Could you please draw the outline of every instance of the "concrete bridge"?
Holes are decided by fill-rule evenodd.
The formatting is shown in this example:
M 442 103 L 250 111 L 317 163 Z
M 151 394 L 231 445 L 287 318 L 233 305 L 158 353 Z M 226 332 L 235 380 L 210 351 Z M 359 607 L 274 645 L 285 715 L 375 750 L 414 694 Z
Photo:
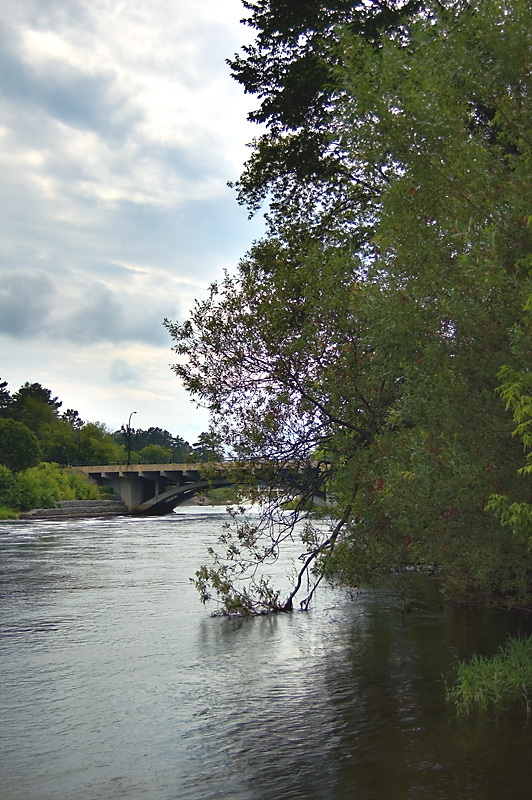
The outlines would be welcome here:
M 75 467 L 89 476 L 100 485 L 109 487 L 118 495 L 131 512 L 141 515 L 164 515 L 199 492 L 231 485 L 228 480 L 220 475 L 209 480 L 202 478 L 197 464 L 151 464 L 133 465 L 121 464 L 119 465 L 84 466 Z
M 143 515 L 163 515 L 169 513 L 176 507 L 200 492 L 234 485 L 223 472 L 208 479 L 202 476 L 200 470 L 206 465 L 196 464 L 151 464 L 133 465 L 121 464 L 117 465 L 82 466 L 74 468 L 85 473 L 99 484 L 111 488 L 121 499 L 132 513 Z M 326 505 L 325 495 L 320 493 L 314 497 L 314 502 L 319 505 Z

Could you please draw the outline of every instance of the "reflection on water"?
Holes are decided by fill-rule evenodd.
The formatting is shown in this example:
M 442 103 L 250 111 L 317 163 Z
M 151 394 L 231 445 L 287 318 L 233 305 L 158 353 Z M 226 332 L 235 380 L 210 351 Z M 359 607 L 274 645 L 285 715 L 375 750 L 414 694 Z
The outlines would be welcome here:
M 420 580 L 410 615 L 401 615 L 393 598 L 385 590 L 366 592 L 354 603 L 341 592 L 323 589 L 310 612 L 242 620 L 209 618 L 189 580 L 218 534 L 223 516 L 217 509 L 193 508 L 163 519 L 123 519 L 3 525 L 0 530 L 2 705 L 0 725 L 2 800 L 193 800 L 217 798 L 240 800 L 389 800 L 530 800 L 532 785 L 530 770 L 531 724 L 521 717 L 490 722 L 459 723 L 445 702 L 442 674 L 473 650 L 488 654 L 503 643 L 508 633 L 531 631 L 531 623 L 505 611 L 441 611 L 436 584 Z

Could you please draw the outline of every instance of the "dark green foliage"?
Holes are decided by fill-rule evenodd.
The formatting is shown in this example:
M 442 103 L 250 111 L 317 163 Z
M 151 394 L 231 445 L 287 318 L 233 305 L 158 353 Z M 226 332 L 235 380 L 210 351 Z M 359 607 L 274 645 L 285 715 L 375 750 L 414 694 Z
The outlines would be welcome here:
M 223 455 L 222 440 L 220 435 L 212 432 L 202 432 L 199 436 L 196 442 L 193 444 L 191 458 L 193 461 L 214 462 L 219 462 L 223 460 Z
M 124 462 L 127 457 L 127 435 L 122 430 L 112 434 L 102 422 L 83 422 L 77 410 L 70 408 L 59 414 L 62 403 L 40 384 L 26 382 L 13 396 L 9 392 L 5 381 L 0 386 L 0 420 L 9 421 L 9 428 L 16 422 L 32 434 L 39 447 L 39 458 L 23 464 L 33 466 L 41 460 L 62 465 L 93 463 L 107 464 Z M 132 459 L 148 464 L 150 452 L 153 456 L 153 463 L 186 462 L 192 457 L 193 449 L 184 439 L 159 428 L 151 427 L 146 431 L 132 429 Z M 9 459 L 16 457 L 10 452 Z
M 8 385 L 7 381 L 0 381 L 0 417 L 6 416 L 12 401 L 10 393 L 8 389 Z
M 0 419 L 0 463 L 13 472 L 21 471 L 38 464 L 41 458 L 41 450 L 35 434 L 24 424 L 11 419 Z
M 375 187 L 368 186 L 356 171 L 341 141 L 335 112 L 344 91 L 335 71 L 343 56 L 339 45 L 341 26 L 345 26 L 378 49 L 383 35 L 405 34 L 404 21 L 415 16 L 424 3 L 415 0 L 359 3 L 351 0 L 292 2 L 284 0 L 263 0 L 257 3 L 243 2 L 251 14 L 245 22 L 257 31 L 255 43 L 243 48 L 243 56 L 237 55 L 229 62 L 233 75 L 247 91 L 260 99 L 260 107 L 249 114 L 249 120 L 266 124 L 267 132 L 254 141 L 253 153 L 237 185 L 239 201 L 255 211 L 268 196 L 275 226 L 280 225 L 287 212 L 313 221 L 324 236 L 329 227 L 352 230 L 352 213 L 346 215 L 346 203 L 359 211 L 375 200 Z M 312 208 L 316 202 L 322 206 L 321 219 L 316 218 Z M 329 200 L 326 189 L 333 180 L 336 193 Z M 327 209 L 326 220 L 322 218 L 325 204 Z M 340 207 L 343 214 L 335 217 Z
M 138 429 L 131 430 L 131 438 L 132 456 L 133 460 L 138 457 L 143 450 L 148 447 L 155 446 L 170 451 L 170 457 L 166 460 L 176 463 L 185 463 L 191 458 L 192 450 L 188 442 L 178 435 L 175 436 L 166 430 L 156 427 L 150 427 L 148 430 Z M 128 441 L 128 435 L 127 428 L 124 427 L 120 430 L 112 434 L 113 438 L 118 444 L 123 444 L 127 449 Z M 148 464 L 143 455 L 142 457 L 143 462 Z
M 10 417 L 25 424 L 36 433 L 44 426 L 55 420 L 58 415 L 58 410 L 62 404 L 57 397 L 52 397 L 50 390 L 44 388 L 38 383 L 31 384 L 27 382 L 12 396 L 9 412 Z
M 214 428 L 251 476 L 259 474 L 272 490 L 261 527 L 265 539 L 248 556 L 256 570 L 258 552 L 276 552 L 281 539 L 271 533 L 273 520 L 292 531 L 299 514 L 279 515 L 278 483 L 283 484 L 283 502 L 300 496 L 302 510 L 317 491 L 326 489 L 334 518 L 343 522 L 340 530 L 305 532 L 301 562 L 321 575 L 353 584 L 419 568 L 442 570 L 446 597 L 455 604 L 481 598 L 512 605 L 532 602 L 532 565 L 529 549 L 484 509 L 491 495 L 510 497 L 523 509 L 530 503 L 530 486 L 518 441 L 512 436 L 512 421 L 497 392 L 501 366 L 529 377 L 531 368 L 530 327 L 524 312 L 532 290 L 530 203 L 532 152 L 529 55 L 531 47 L 532 11 L 524 0 L 500 3 L 487 0 L 481 3 L 425 3 L 405 28 L 393 28 L 376 43 L 348 28 L 334 32 L 341 56 L 334 64 L 336 100 L 327 125 L 357 177 L 346 195 L 340 168 L 307 196 L 312 218 L 302 216 L 300 195 L 292 193 L 290 184 L 277 187 L 284 214 L 274 215 L 269 236 L 254 246 L 233 277 L 227 276 L 182 325 L 167 324 L 181 361 L 174 369 L 194 397 L 211 411 Z M 225 579 L 224 564 L 246 560 L 246 550 L 229 541 L 214 570 Z M 357 204 L 359 178 L 373 203 Z M 529 412 L 520 407 L 526 431 Z M 308 475 L 304 488 L 297 476 Z M 328 231 L 319 233 L 316 220 Z

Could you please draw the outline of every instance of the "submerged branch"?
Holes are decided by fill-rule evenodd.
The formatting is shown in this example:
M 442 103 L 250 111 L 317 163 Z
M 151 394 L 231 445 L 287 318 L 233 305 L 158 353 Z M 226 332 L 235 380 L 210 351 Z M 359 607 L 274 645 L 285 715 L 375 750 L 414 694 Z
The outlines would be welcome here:
M 305 560 L 303 565 L 299 572 L 295 586 L 280 610 L 285 611 L 289 611 L 293 610 L 293 600 L 300 588 L 304 577 L 313 561 L 326 550 L 331 551 L 342 529 L 350 517 L 351 511 L 351 506 L 348 506 L 329 538 L 310 553 Z M 310 593 L 300 606 L 306 610 L 315 591 L 323 576 L 321 575 L 313 587 Z

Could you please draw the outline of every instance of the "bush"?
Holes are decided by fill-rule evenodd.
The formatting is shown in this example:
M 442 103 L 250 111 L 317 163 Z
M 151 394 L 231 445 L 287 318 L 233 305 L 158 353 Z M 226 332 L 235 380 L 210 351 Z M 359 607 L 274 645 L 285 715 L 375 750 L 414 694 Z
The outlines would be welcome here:
M 9 506 L 12 501 L 14 482 L 14 477 L 10 469 L 4 465 L 0 463 L 0 505 L 4 506 L 5 505 Z
M 13 494 L 14 505 L 23 510 L 29 510 L 35 508 L 53 508 L 59 500 L 90 499 L 99 499 L 100 495 L 98 488 L 83 475 L 74 471 L 62 469 L 56 464 L 44 463 L 15 475 Z
M 20 512 L 8 506 L 0 505 L 0 520 L 18 519 L 20 515 Z

